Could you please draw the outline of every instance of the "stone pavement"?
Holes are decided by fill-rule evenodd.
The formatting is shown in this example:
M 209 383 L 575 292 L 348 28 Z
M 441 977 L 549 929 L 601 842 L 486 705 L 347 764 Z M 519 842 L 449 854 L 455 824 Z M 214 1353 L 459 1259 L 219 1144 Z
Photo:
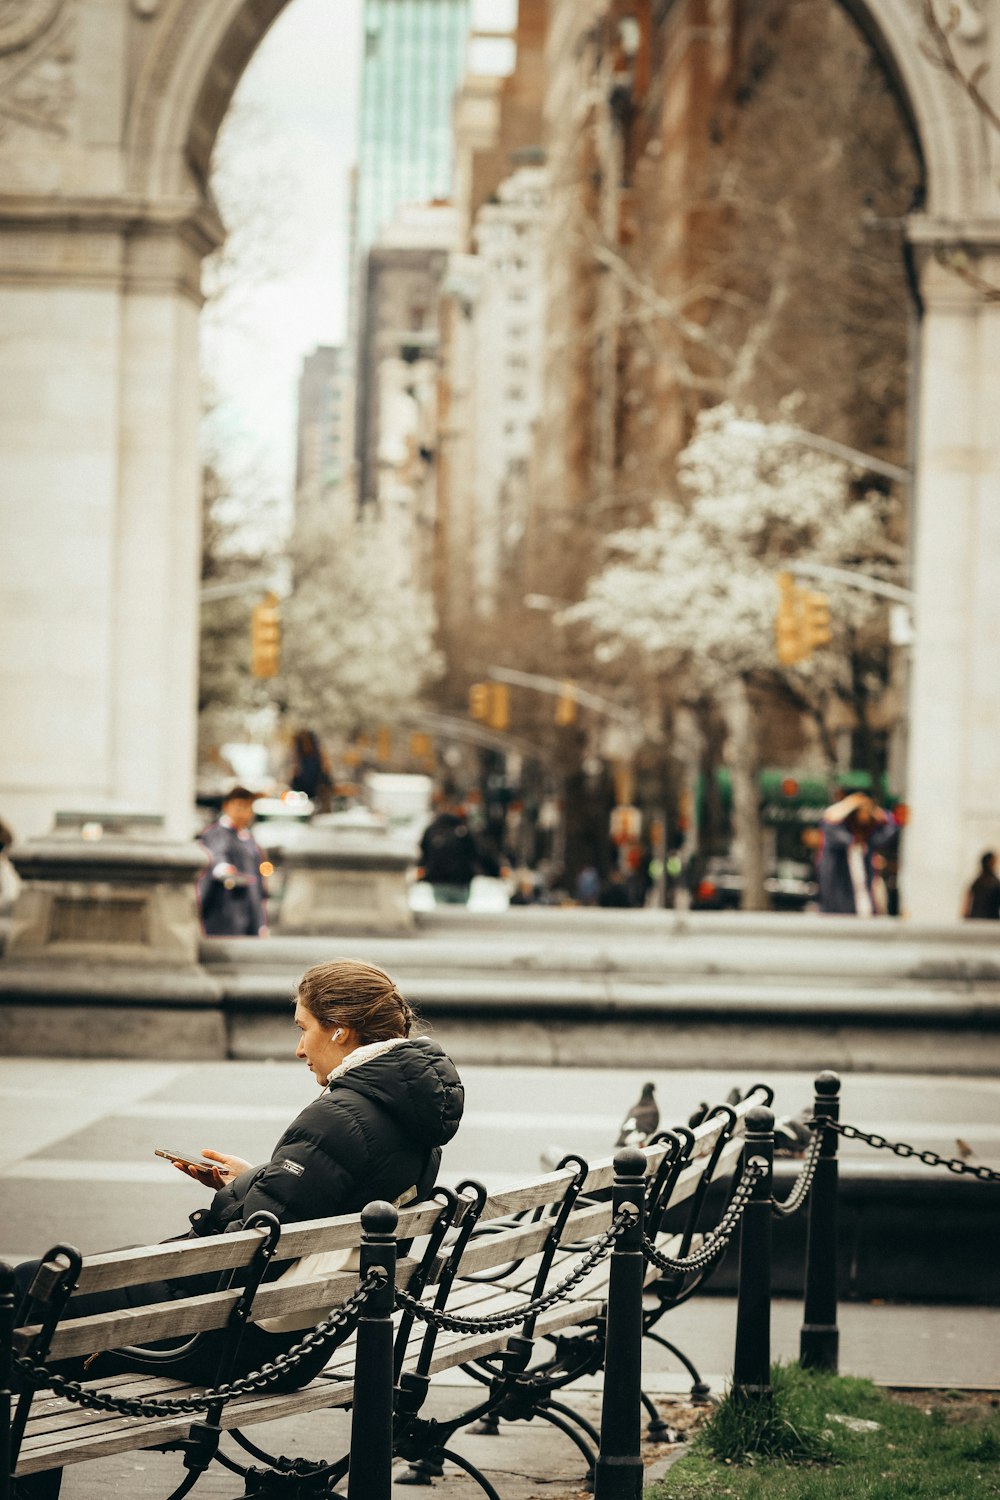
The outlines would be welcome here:
M 259 1159 L 307 1097 L 311 1087 L 300 1065 L 279 1063 L 78 1062 L 46 1059 L 0 1059 L 0 1257 L 20 1259 L 63 1237 L 88 1252 L 135 1241 L 138 1222 L 151 1240 L 175 1232 L 200 1191 L 150 1154 L 155 1144 L 177 1149 L 214 1145 Z M 622 1114 L 647 1075 L 614 1069 L 466 1068 L 467 1117 L 447 1155 L 443 1174 L 452 1180 L 471 1173 L 495 1187 L 535 1172 L 541 1150 L 555 1142 L 597 1157 L 606 1154 Z M 1000 1388 L 1000 1307 L 845 1304 L 840 1314 L 842 1369 L 887 1383 Z M 989 1163 L 1000 1161 L 1000 1084 L 996 1079 L 888 1078 L 858 1074 L 845 1079 L 845 1113 L 866 1126 L 950 1152 L 959 1136 Z M 498 1439 L 462 1434 L 455 1447 L 486 1470 L 504 1500 L 559 1500 L 581 1494 L 582 1458 L 565 1437 L 538 1421 L 504 1427 Z M 674 1311 L 663 1331 L 694 1358 L 715 1391 L 723 1388 L 731 1369 L 736 1309 L 730 1297 L 705 1295 Z M 119 1500 L 169 1494 L 177 1461 L 150 1452 L 80 1465 L 67 1472 L 62 1500 Z M 666 1073 L 652 1069 L 665 1120 L 682 1120 L 701 1099 L 722 1097 L 731 1084 L 756 1080 L 711 1072 Z M 267 1441 L 280 1451 L 318 1457 L 340 1451 L 348 1428 L 346 1416 L 319 1414 L 269 1428 Z M 669 1356 L 654 1347 L 644 1364 L 647 1389 L 665 1403 L 680 1400 L 687 1387 Z M 773 1307 L 774 1356 L 795 1357 L 802 1305 L 784 1298 Z M 811 1095 L 808 1074 L 772 1074 L 778 1111 L 796 1111 Z M 219 1469 L 201 1481 L 196 1492 L 210 1500 L 229 1500 L 242 1492 L 241 1481 Z M 459 1411 L 470 1396 L 454 1375 L 433 1389 L 434 1410 Z M 456 1500 L 483 1494 L 471 1480 L 452 1470 L 437 1490 Z M 592 1422 L 599 1421 L 600 1390 L 593 1380 L 574 1401 Z M 650 1473 L 661 1470 L 672 1449 L 649 1447 Z

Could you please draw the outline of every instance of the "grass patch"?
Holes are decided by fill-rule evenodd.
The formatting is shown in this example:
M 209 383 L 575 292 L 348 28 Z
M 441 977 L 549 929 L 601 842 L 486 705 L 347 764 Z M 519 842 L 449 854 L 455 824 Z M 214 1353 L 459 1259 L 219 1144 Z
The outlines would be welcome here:
M 779 1459 L 786 1463 L 831 1463 L 835 1456 L 830 1427 L 819 1391 L 797 1369 L 779 1364 L 772 1368 L 772 1397 L 770 1401 L 738 1400 L 732 1393 L 715 1407 L 697 1437 L 697 1446 L 718 1462 L 734 1464 L 755 1463 L 762 1459 Z
M 688 1454 L 671 1468 L 664 1480 L 644 1492 L 645 1500 L 714 1500 L 722 1496 L 746 1500 L 912 1500 L 986 1500 L 1000 1496 L 1000 1404 L 994 1399 L 955 1393 L 914 1393 L 897 1399 L 866 1381 L 803 1371 L 794 1365 L 774 1367 L 774 1398 L 770 1406 L 754 1411 L 727 1398 L 702 1426 Z

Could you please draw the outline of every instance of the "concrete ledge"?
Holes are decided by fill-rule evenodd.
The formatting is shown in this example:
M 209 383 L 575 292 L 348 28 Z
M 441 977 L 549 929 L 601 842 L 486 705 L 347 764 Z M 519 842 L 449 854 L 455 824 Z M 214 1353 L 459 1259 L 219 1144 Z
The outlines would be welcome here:
M 629 936 L 714 937 L 816 939 L 890 947 L 898 943 L 920 942 L 992 948 L 995 961 L 1000 955 L 1000 932 L 991 922 L 919 922 L 899 918 L 859 921 L 856 917 L 814 913 L 676 911 L 671 909 L 620 910 L 599 908 L 527 906 L 500 913 L 474 913 L 461 908 L 441 908 L 417 915 L 417 924 L 425 933 L 482 932 L 516 929 L 525 933 L 556 932 L 577 937 L 587 929 L 603 934 L 614 932 Z
M 226 1021 L 221 1009 L 167 1004 L 147 1005 L 122 1004 L 116 1005 L 60 1003 L 57 1017 L 59 1030 L 72 1037 L 72 1053 L 81 1058 L 154 1058 L 158 1060 L 192 1061 L 218 1059 L 228 1056 Z M 0 1006 L 0 1053 L 12 1057 L 36 1056 L 41 1049 L 39 1043 L 40 1006 L 36 1001 L 29 1004 L 6 998 Z M 52 1025 L 53 1007 L 45 1007 L 45 1025 Z
M 157 1033 L 150 1020 L 134 1038 L 151 1056 L 168 1055 L 178 1012 L 196 1008 L 218 1013 L 212 1025 L 190 1036 L 184 1056 L 256 1058 L 285 1055 L 287 1017 L 298 978 L 313 963 L 354 953 L 387 968 L 460 1063 L 631 1064 L 639 1056 L 660 1067 L 829 1066 L 852 1070 L 981 1074 L 1000 1070 L 1000 980 L 992 978 L 1000 947 L 993 930 L 895 928 L 907 941 L 880 936 L 891 925 L 818 918 L 697 915 L 535 910 L 488 916 L 431 912 L 411 935 L 274 936 L 267 940 L 201 939 L 195 965 L 106 964 L 11 958 L 0 964 L 0 1006 L 86 1007 L 96 1026 L 115 1025 L 122 1008 L 164 1011 Z M 814 928 L 814 940 L 802 944 L 800 922 Z
M 838 1280 L 840 1297 L 861 1300 L 928 1301 L 1000 1306 L 1000 1260 L 995 1254 L 1000 1186 L 950 1174 L 947 1170 L 916 1167 L 872 1150 L 862 1160 L 841 1159 L 839 1170 L 838 1215 Z M 774 1222 L 772 1282 L 774 1295 L 802 1295 L 807 1217 L 804 1212 Z M 730 1295 L 737 1287 L 738 1256 L 734 1247 L 728 1251 L 706 1290 Z M 775 1162 L 775 1196 L 784 1199 L 802 1164 L 793 1158 Z M 721 1195 L 709 1195 L 703 1221 L 711 1227 L 723 1209 Z
M 437 1012 L 427 1005 L 422 1012 L 429 1029 L 459 1065 L 578 1066 L 635 1067 L 637 1058 L 650 1067 L 756 1069 L 818 1069 L 827 1066 L 847 1071 L 981 1075 L 1000 1070 L 1000 1033 L 957 1027 L 936 1032 L 932 1041 L 923 1028 L 833 1026 L 818 1016 L 811 1024 L 771 1025 L 733 1018 L 729 1023 L 613 1015 L 602 1022 L 541 1011 L 532 1019 L 511 1020 L 498 1013 L 479 1019 Z M 246 1060 L 281 1056 L 287 1048 L 287 1014 L 289 1003 L 284 1016 L 233 1004 L 228 1009 L 230 1056 Z
M 198 966 L 179 967 L 142 964 L 130 970 L 116 965 L 67 966 L 25 959 L 21 962 L 10 960 L 0 966 L 0 1008 L 23 999 L 37 1005 L 63 1006 L 81 1002 L 94 1006 L 150 1008 L 155 1007 L 221 1009 L 224 996 L 223 986 Z

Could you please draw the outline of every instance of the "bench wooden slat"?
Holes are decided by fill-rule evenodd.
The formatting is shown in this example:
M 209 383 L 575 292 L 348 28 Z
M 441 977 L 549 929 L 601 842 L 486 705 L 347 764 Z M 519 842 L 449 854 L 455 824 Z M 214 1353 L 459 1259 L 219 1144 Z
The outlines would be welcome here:
M 33 1437 L 26 1437 L 16 1473 L 22 1475 L 73 1463 L 176 1441 L 185 1437 L 195 1416 L 180 1415 L 175 1417 L 150 1419 L 110 1417 L 103 1430 L 90 1430 L 79 1439 L 57 1442 L 42 1440 L 35 1444 Z M 261 1393 L 238 1399 L 226 1405 L 219 1420 L 224 1430 L 333 1406 L 342 1407 L 353 1401 L 353 1381 L 338 1381 L 322 1373 L 301 1391 L 279 1395 Z M 186 1395 L 188 1388 L 178 1383 L 175 1394 Z M 95 1388 L 103 1388 L 103 1382 L 97 1382 Z
M 49 1359 L 62 1359 L 188 1335 L 224 1327 L 240 1294 L 236 1289 L 62 1321 L 57 1328 L 51 1344 Z M 344 1271 L 284 1284 L 277 1282 L 261 1285 L 254 1300 L 252 1321 L 320 1307 L 334 1308 L 357 1290 L 359 1279 L 357 1271 Z M 398 1285 L 407 1287 L 418 1263 L 406 1257 L 397 1265 Z M 18 1330 L 26 1340 L 33 1329 Z
M 461 1270 L 476 1273 L 506 1264 L 539 1249 L 544 1245 L 552 1226 L 552 1218 L 547 1218 L 534 1223 L 513 1225 L 508 1229 L 473 1237 L 463 1255 Z M 566 1243 L 603 1233 L 612 1221 L 612 1204 L 608 1201 L 600 1204 L 590 1204 L 574 1210 L 568 1218 L 563 1237 Z M 686 1166 L 678 1176 L 670 1196 L 670 1206 L 676 1206 L 692 1196 L 701 1182 L 704 1170 L 704 1157 Z M 742 1138 L 735 1138 L 722 1147 L 716 1171 L 723 1176 L 742 1151 Z
M 220 1236 L 166 1242 L 155 1247 L 141 1246 L 85 1257 L 78 1282 L 80 1294 L 162 1280 L 239 1268 L 250 1263 L 264 1231 L 246 1230 Z M 284 1226 L 274 1260 L 285 1261 L 322 1251 L 356 1248 L 360 1244 L 361 1230 L 359 1215 L 348 1215 Z M 398 1238 L 409 1239 L 429 1233 L 442 1209 L 439 1203 L 428 1203 L 399 1211 Z

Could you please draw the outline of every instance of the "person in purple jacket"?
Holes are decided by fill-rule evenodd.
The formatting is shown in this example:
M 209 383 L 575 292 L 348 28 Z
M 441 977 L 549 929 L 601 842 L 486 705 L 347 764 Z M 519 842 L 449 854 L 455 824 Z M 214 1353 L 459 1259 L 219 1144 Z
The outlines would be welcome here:
M 821 912 L 859 915 L 865 917 L 884 914 L 884 903 L 880 900 L 878 870 L 874 857 L 877 850 L 891 841 L 897 831 L 894 821 L 867 793 L 854 792 L 827 808 L 821 821 L 823 843 L 818 865 L 819 903 Z

